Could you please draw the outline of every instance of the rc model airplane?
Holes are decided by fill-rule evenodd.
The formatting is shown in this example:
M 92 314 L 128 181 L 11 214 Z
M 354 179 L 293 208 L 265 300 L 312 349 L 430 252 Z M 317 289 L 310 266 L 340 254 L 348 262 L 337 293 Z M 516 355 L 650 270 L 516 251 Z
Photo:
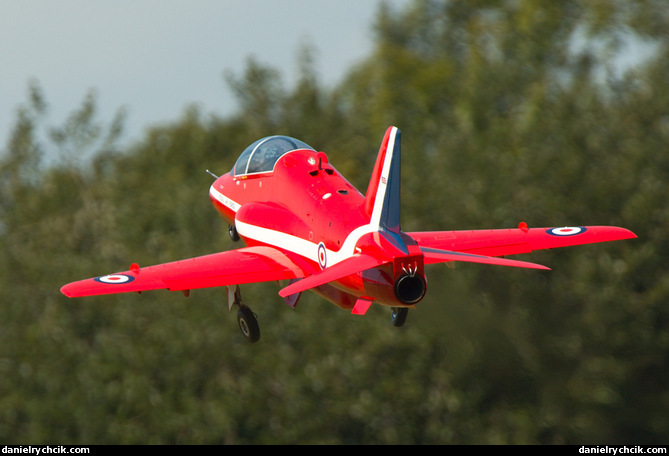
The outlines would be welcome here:
M 457 261 L 526 268 L 550 269 L 542 265 L 504 258 L 537 250 L 633 238 L 635 234 L 625 228 L 602 226 L 528 228 L 525 222 L 512 229 L 453 231 L 403 232 L 400 225 L 400 130 L 391 126 L 385 133 L 366 193 L 362 194 L 333 167 L 325 154 L 296 139 L 285 136 L 272 136 L 258 140 L 243 151 L 231 171 L 215 179 L 209 190 L 210 201 L 228 224 L 230 237 L 236 241 L 243 240 L 246 246 L 234 250 L 147 267 L 131 264 L 130 270 L 71 283 L 60 288 L 63 294 L 72 297 L 162 289 L 183 291 L 186 296 L 190 290 L 209 287 L 227 287 L 229 309 L 238 306 L 238 323 L 247 340 L 254 342 L 261 337 L 256 316 L 242 301 L 239 285 L 258 282 L 284 281 L 279 294 L 289 306 L 295 307 L 302 292 L 310 290 L 353 314 L 365 314 L 373 302 L 391 308 L 391 321 L 396 327 L 404 324 L 408 312 L 422 300 L 427 290 L 425 265 Z

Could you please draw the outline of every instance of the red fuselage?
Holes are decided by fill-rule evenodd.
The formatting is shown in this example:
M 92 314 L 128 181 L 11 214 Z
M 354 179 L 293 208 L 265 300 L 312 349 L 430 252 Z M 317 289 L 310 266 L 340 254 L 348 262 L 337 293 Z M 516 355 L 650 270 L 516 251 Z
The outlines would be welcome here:
M 329 251 L 338 251 L 352 230 L 369 222 L 369 217 L 365 214 L 362 205 L 364 198 L 362 194 L 329 164 L 325 153 L 308 150 L 297 150 L 286 153 L 276 163 L 272 171 L 235 176 L 232 170 L 215 181 L 210 190 L 210 199 L 221 216 L 231 225 L 242 222 L 288 234 L 317 245 L 322 242 Z M 242 227 L 240 234 L 247 244 L 252 245 L 261 240 L 246 236 Z
M 236 172 L 236 168 L 217 179 L 210 188 L 210 198 L 217 211 L 231 226 L 235 226 L 240 236 L 247 245 L 268 245 L 300 255 L 312 270 L 316 272 L 351 257 L 363 247 L 366 236 L 374 236 L 370 227 L 370 215 L 365 204 L 365 197 L 332 166 L 324 153 L 306 149 L 288 151 L 278 159 L 270 171 L 252 173 Z M 424 282 L 422 254 L 415 257 L 403 255 L 410 263 L 393 262 L 358 274 L 353 274 L 331 284 L 318 287 L 312 290 L 343 308 L 351 309 L 359 297 L 392 306 L 413 306 L 424 296 Z M 422 287 L 417 296 L 399 301 L 394 288 L 403 267 L 419 274 Z

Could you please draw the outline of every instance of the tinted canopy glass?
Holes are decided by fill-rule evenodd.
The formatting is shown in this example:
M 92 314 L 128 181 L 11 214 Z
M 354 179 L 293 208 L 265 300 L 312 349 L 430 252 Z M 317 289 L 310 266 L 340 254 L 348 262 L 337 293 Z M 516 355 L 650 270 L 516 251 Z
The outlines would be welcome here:
M 236 163 L 234 169 L 234 175 L 239 175 L 268 172 L 272 171 L 276 163 L 281 156 L 289 152 L 302 149 L 316 150 L 303 142 L 294 138 L 283 136 L 270 136 L 259 140 L 247 147 L 242 153 Z

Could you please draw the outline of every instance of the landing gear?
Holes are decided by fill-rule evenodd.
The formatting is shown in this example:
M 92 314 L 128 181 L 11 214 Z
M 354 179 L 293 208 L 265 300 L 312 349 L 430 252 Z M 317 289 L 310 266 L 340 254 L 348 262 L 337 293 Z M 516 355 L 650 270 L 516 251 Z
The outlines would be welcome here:
M 406 321 L 408 313 L 408 308 L 393 307 L 391 313 L 391 322 L 395 327 L 399 327 L 403 326 Z
M 234 305 L 238 306 L 237 319 L 238 324 L 242 333 L 250 343 L 256 343 L 260 338 L 260 332 L 259 327 L 255 313 L 250 308 L 243 304 L 239 287 L 238 285 L 233 288 L 228 288 L 229 311 Z
M 240 328 L 243 334 L 248 340 L 250 343 L 254 343 L 258 341 L 260 337 L 260 331 L 256 316 L 250 308 L 245 306 L 241 306 L 237 314 L 237 320 Z
M 228 231 L 230 239 L 234 242 L 240 241 L 240 237 L 235 226 L 233 225 L 228 225 Z

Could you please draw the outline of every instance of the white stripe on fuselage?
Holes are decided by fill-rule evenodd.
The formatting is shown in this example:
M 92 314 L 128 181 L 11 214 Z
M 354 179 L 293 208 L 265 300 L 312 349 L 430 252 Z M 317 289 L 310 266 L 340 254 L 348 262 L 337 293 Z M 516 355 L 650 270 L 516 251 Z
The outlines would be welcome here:
M 254 225 L 237 220 L 235 223 L 238 233 L 242 236 L 269 245 L 290 251 L 314 262 L 318 263 L 318 244 L 296 236 L 276 230 Z M 356 251 L 356 244 L 363 235 L 376 231 L 370 224 L 359 227 L 352 231 L 347 237 L 343 245 L 337 252 L 326 248 L 327 264 L 329 266 L 336 264 L 352 256 Z
M 235 226 L 239 234 L 246 238 L 249 238 L 262 243 L 290 251 L 310 260 L 318 263 L 318 244 L 296 236 L 283 232 L 235 220 Z M 327 264 L 332 265 L 352 256 L 358 239 L 364 234 L 374 231 L 370 225 L 366 225 L 358 228 L 349 234 L 340 251 L 333 251 L 326 248 Z M 210 189 L 210 194 L 219 202 L 236 213 L 240 209 L 241 205 L 222 193 L 213 186 Z

